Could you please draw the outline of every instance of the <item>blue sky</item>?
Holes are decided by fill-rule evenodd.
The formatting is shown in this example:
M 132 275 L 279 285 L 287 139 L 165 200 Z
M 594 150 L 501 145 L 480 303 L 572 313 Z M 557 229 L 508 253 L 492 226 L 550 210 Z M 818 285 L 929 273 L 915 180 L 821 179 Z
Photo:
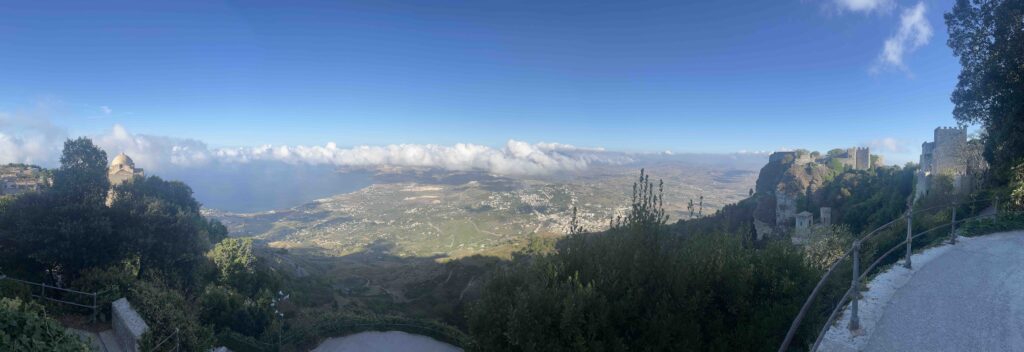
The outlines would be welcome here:
M 954 124 L 949 99 L 960 67 L 948 48 L 942 14 L 950 9 L 953 1 L 858 0 L 727 1 L 670 1 L 439 1 L 407 2 L 378 1 L 196 2 L 23 1 L 0 4 L 0 113 L 46 110 L 37 116 L 70 135 L 106 133 L 116 124 L 133 133 L 201 140 L 211 146 L 300 145 L 382 145 L 400 143 L 449 145 L 462 142 L 501 147 L 508 139 L 554 142 L 626 151 L 729 152 L 801 147 L 821 150 L 852 145 L 888 146 L 889 160 L 910 161 L 935 126 Z M 899 63 L 884 60 L 885 41 L 900 44 Z M 905 23 L 915 8 L 923 11 L 915 23 Z

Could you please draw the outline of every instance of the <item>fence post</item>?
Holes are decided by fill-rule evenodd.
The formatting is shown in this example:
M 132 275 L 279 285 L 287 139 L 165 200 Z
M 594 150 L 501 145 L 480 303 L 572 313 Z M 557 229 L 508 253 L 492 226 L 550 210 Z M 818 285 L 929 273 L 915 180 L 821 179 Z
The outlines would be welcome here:
M 956 229 L 957 207 L 957 203 L 956 205 L 955 201 L 952 209 L 951 232 L 950 237 L 951 235 L 951 244 L 955 245 L 957 240 Z
M 852 296 L 851 299 L 851 313 L 849 325 L 849 330 L 855 331 L 860 329 L 858 308 L 858 304 L 860 296 L 859 291 L 859 285 L 860 247 L 860 240 L 854 240 L 852 251 L 853 259 L 851 284 L 850 291 Z
M 912 262 L 911 258 L 912 254 L 912 231 L 913 209 L 913 205 L 911 204 L 908 209 L 907 222 L 906 248 L 905 268 L 912 269 Z
M 97 293 L 93 291 L 92 296 L 92 311 L 91 322 L 95 323 L 98 319 L 97 302 Z

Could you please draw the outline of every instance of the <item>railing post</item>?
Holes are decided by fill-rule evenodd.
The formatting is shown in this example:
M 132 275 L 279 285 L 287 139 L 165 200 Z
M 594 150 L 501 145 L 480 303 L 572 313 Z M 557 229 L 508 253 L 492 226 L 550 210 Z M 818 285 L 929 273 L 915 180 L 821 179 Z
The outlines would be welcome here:
M 951 244 L 955 245 L 957 240 L 956 229 L 957 206 L 955 202 L 952 208 L 951 232 L 950 236 L 951 238 Z
M 911 258 L 912 254 L 912 231 L 913 209 L 913 205 L 911 204 L 908 210 L 907 221 L 906 249 L 905 269 L 912 269 L 912 262 Z
M 97 293 L 93 292 L 95 293 L 92 293 L 92 311 L 91 322 L 95 323 L 98 319 L 97 302 Z
M 859 286 L 860 246 L 860 241 L 856 240 L 853 244 L 852 253 L 853 258 L 852 273 L 850 292 L 852 296 L 851 299 L 851 313 L 849 325 L 849 330 L 855 331 L 860 329 L 858 308 L 858 304 L 860 296 L 859 291 Z

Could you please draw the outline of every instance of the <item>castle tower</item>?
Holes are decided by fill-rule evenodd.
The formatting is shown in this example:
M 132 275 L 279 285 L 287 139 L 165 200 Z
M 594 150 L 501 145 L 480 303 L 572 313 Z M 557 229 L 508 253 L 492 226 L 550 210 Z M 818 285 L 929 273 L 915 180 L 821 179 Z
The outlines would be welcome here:
M 965 173 L 964 151 L 967 139 L 966 132 L 966 128 L 954 127 L 940 127 L 935 129 L 932 153 L 931 172 L 934 173 L 955 175 Z
M 821 207 L 820 210 L 820 220 L 822 225 L 825 226 L 831 226 L 832 222 L 831 221 L 831 208 L 829 207 Z
M 855 149 L 855 153 L 853 156 L 855 159 L 855 168 L 859 170 L 867 170 L 871 167 L 870 156 L 870 148 L 866 147 L 859 147 Z
M 813 219 L 813 214 L 807 211 L 803 211 L 795 215 L 795 226 L 793 235 L 791 241 L 795 244 L 800 244 L 800 245 L 809 243 L 811 226 Z

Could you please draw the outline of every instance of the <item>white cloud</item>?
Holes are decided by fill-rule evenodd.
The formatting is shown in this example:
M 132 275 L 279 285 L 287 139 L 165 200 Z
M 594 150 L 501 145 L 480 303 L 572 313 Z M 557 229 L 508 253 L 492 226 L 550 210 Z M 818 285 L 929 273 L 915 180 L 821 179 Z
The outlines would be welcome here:
M 905 153 L 909 151 L 909 149 L 905 144 L 898 140 L 892 137 L 885 137 L 887 138 L 878 139 L 871 141 L 867 143 L 863 143 L 862 146 L 867 146 L 876 151 L 880 151 L 894 153 Z
M 892 0 L 834 0 L 836 6 L 843 10 L 857 12 L 869 13 L 874 12 L 888 12 L 896 3 Z
M 598 148 L 583 148 L 557 143 L 529 143 L 510 139 L 503 148 L 463 143 L 447 146 L 428 144 L 398 144 L 382 146 L 361 146 L 342 148 L 333 143 L 320 146 L 278 146 L 268 145 L 253 147 L 227 148 L 210 148 L 202 141 L 130 133 L 122 126 L 116 124 L 109 133 L 94 137 L 94 141 L 111 156 L 121 152 L 127 153 L 142 167 L 152 168 L 205 166 L 218 163 L 245 163 L 259 161 L 273 161 L 319 165 L 356 166 L 395 166 L 440 168 L 450 170 L 481 170 L 502 175 L 533 175 L 585 170 L 592 163 L 625 163 L 629 158 L 617 153 L 606 152 Z
M 106 106 L 100 106 L 99 108 L 101 112 L 105 115 L 111 115 L 113 111 L 110 107 Z
M 914 7 L 905 9 L 900 16 L 900 26 L 896 33 L 895 33 L 884 42 L 883 49 L 879 57 L 878 62 L 872 70 L 877 71 L 882 68 L 891 67 L 905 69 L 904 59 L 906 55 L 927 44 L 930 40 L 933 34 L 933 30 L 925 15 L 926 9 L 924 2 L 918 2 Z
M 10 113 L 0 112 L 0 163 L 25 163 L 52 166 L 56 161 L 63 141 L 66 137 L 66 131 L 52 124 L 48 117 L 51 109 L 46 103 L 39 103 L 35 108 Z

